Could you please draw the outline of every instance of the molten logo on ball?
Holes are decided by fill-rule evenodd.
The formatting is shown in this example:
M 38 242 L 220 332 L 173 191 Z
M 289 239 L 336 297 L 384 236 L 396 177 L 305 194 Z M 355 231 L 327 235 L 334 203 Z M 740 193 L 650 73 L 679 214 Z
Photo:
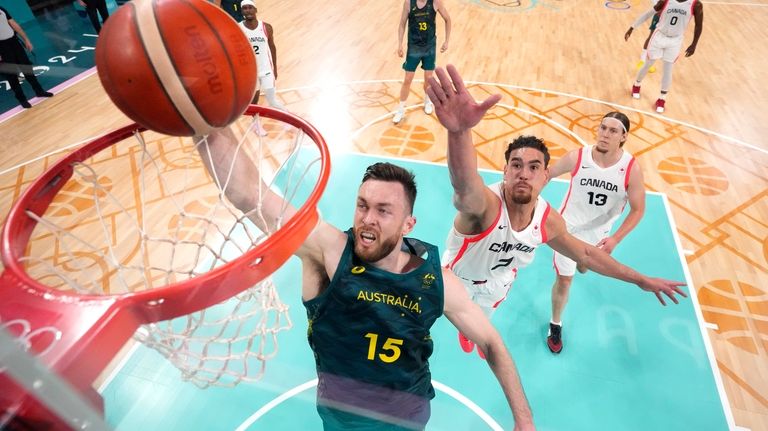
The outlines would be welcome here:
M 237 24 L 224 11 L 204 0 L 134 0 L 119 8 L 103 26 L 96 48 L 96 63 L 99 77 L 106 92 L 118 108 L 130 118 L 145 127 L 168 135 L 182 136 L 205 135 L 215 128 L 226 126 L 241 116 L 253 98 L 257 80 L 256 62 L 249 43 Z
M 211 93 L 216 94 L 221 93 L 222 89 L 222 85 L 217 66 L 212 60 L 206 41 L 202 38 L 196 26 L 185 27 L 185 32 L 190 38 L 190 43 L 193 49 L 194 57 L 201 69 L 208 77 L 207 83 Z

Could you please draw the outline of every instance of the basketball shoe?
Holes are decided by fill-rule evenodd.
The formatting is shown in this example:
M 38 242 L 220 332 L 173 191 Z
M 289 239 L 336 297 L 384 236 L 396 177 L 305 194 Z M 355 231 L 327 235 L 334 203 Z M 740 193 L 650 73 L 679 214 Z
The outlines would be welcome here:
M 636 99 L 639 99 L 640 97 L 640 86 L 638 85 L 633 85 L 632 88 L 632 97 Z
M 399 124 L 403 119 L 405 112 L 403 108 L 398 108 L 394 115 L 392 120 L 394 124 Z
M 467 353 L 471 353 L 475 346 L 475 344 L 467 338 L 461 333 L 459 332 L 458 336 L 460 345 L 463 351 Z
M 657 100 L 655 104 L 655 109 L 657 113 L 663 113 L 665 110 L 665 100 L 660 98 Z
M 558 354 L 562 351 L 563 346 L 562 341 L 562 326 L 550 323 L 549 327 L 549 331 L 547 339 L 547 345 L 551 352 Z
M 430 115 L 434 112 L 434 104 L 427 98 L 426 100 L 425 98 L 424 109 L 423 107 L 425 114 Z

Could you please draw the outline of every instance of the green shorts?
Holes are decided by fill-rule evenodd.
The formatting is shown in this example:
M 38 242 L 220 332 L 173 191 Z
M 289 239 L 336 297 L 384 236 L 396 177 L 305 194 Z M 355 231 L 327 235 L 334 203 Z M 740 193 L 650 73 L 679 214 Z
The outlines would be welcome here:
M 422 53 L 413 53 L 410 49 L 406 55 L 405 63 L 404 61 L 402 68 L 408 72 L 414 72 L 419 64 L 421 64 L 422 69 L 428 71 L 432 71 L 435 69 L 436 61 L 436 48 L 432 46 L 432 48 Z

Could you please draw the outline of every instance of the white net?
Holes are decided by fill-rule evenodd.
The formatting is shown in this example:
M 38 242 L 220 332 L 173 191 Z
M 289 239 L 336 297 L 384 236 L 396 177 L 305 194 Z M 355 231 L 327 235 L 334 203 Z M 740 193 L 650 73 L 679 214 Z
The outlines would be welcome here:
M 38 222 L 22 262 L 31 277 L 52 288 L 83 294 L 107 295 L 139 292 L 194 278 L 233 261 L 265 240 L 282 226 L 281 220 L 271 230 L 250 221 L 260 219 L 260 202 L 246 214 L 235 208 L 223 195 L 228 184 L 216 184 L 206 170 L 195 145 L 207 145 L 187 138 L 170 137 L 151 132 L 142 132 L 117 143 L 72 166 L 73 174 L 41 217 L 27 211 Z M 243 292 L 215 306 L 167 321 L 144 325 L 134 338 L 157 350 L 181 370 L 183 378 L 201 387 L 213 385 L 230 386 L 259 379 L 263 374 L 266 362 L 278 353 L 278 333 L 291 327 L 287 306 L 281 302 L 273 281 L 269 277 L 253 286 L 243 286 Z M 319 178 L 318 146 L 297 127 L 262 117 L 263 127 L 269 133 L 263 137 L 256 132 L 259 128 L 251 118 L 245 117 L 231 126 L 240 139 L 238 152 L 256 163 L 268 185 L 297 207 L 301 207 Z

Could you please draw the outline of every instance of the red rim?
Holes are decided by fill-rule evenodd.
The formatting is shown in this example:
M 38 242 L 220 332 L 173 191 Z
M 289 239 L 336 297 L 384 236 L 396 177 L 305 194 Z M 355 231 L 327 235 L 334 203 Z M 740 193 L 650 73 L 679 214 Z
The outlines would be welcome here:
M 263 242 L 234 260 L 197 277 L 148 290 L 134 293 L 99 295 L 79 294 L 59 291 L 42 284 L 27 275 L 19 261 L 27 245 L 33 229 L 37 223 L 25 214 L 29 210 L 41 215 L 49 205 L 53 197 L 72 174 L 71 163 L 82 161 L 145 128 L 134 123 L 102 136 L 84 145 L 56 163 L 30 185 L 12 207 L 6 220 L 0 245 L 0 254 L 5 270 L 1 277 L 12 275 L 27 288 L 58 297 L 63 300 L 74 298 L 79 301 L 126 300 L 137 303 L 145 303 L 169 298 L 182 293 L 186 294 L 190 288 L 212 279 L 220 279 L 234 267 L 245 266 L 254 269 L 250 263 L 261 261 L 258 266 L 265 264 L 270 266 L 270 262 L 264 259 L 271 251 L 289 248 L 296 245 L 287 255 L 285 261 L 297 249 L 309 233 L 319 217 L 316 210 L 317 203 L 325 189 L 330 173 L 330 156 L 325 140 L 315 127 L 298 116 L 268 107 L 252 105 L 243 114 L 252 116 L 256 114 L 290 124 L 300 129 L 317 144 L 320 154 L 321 166 L 318 181 L 307 200 L 285 224 Z M 283 261 L 260 279 L 279 268 Z M 301 241 L 294 240 L 301 235 Z M 255 269 L 260 273 L 265 270 Z M 308 232 L 307 225 L 311 225 Z
M 65 378 L 99 409 L 103 401 L 91 385 L 141 325 L 189 314 L 221 302 L 252 286 L 279 268 L 300 246 L 319 220 L 316 206 L 326 186 L 330 172 L 330 160 L 326 143 L 315 127 L 296 116 L 269 108 L 251 105 L 244 115 L 258 114 L 290 124 L 300 129 L 316 143 L 320 152 L 321 167 L 317 183 L 305 202 L 285 224 L 264 241 L 238 258 L 200 276 L 153 289 L 134 293 L 105 295 L 86 295 L 59 291 L 39 283 L 26 274 L 19 260 L 27 245 L 36 222 L 25 214 L 28 210 L 42 215 L 58 191 L 72 174 L 71 163 L 86 159 L 101 150 L 143 129 L 135 124 L 124 127 L 90 142 L 56 163 L 31 185 L 13 206 L 2 233 L 0 253 L 5 269 L 0 278 L 0 325 L 15 321 L 26 321 L 28 325 L 14 325 L 15 328 L 53 329 L 47 335 L 30 341 L 31 332 L 16 335 L 27 339 L 32 354 L 36 354 L 43 363 Z M 16 412 L 21 416 L 36 418 L 52 418 L 39 403 L 26 397 L 26 392 L 4 373 L 0 373 L 0 411 L 7 407 L 8 402 L 18 406 L 22 399 L 30 399 Z

